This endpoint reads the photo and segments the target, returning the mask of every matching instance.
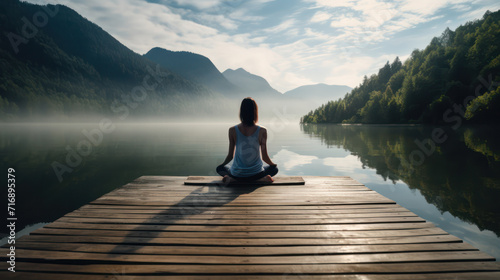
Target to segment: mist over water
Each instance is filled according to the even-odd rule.
[[[268,130],[268,150],[272,160],[278,164],[279,176],[350,176],[440,227],[499,259],[500,255],[500,209],[497,200],[500,195],[500,151],[493,127],[464,128],[459,131],[446,131],[449,138],[445,143],[436,146],[435,150],[421,165],[407,165],[410,154],[419,148],[414,141],[429,138],[433,128],[424,126],[408,127],[318,125],[300,125],[296,122],[275,116],[273,118],[261,117],[262,123]],[[16,170],[16,196],[18,227],[26,233],[54,220],[109,192],[143,175],[183,176],[196,175],[216,175],[215,168],[226,156],[228,144],[227,128],[240,122],[236,114],[222,122],[214,123],[210,118],[165,124],[164,119],[138,120],[133,123],[115,120],[105,123],[101,130],[101,119],[91,123],[27,124],[3,124],[0,128],[0,143],[1,167],[5,170],[10,167]],[[60,181],[53,164],[66,167],[59,170]],[[6,193],[1,193],[1,199],[6,199]]]
[[[122,104],[115,112],[111,112],[111,108],[108,108],[109,113],[73,113],[69,116],[55,113],[53,114],[36,114],[34,115],[2,120],[3,123],[27,123],[25,124],[37,123],[41,125],[59,123],[59,124],[76,123],[97,123],[104,119],[108,119],[115,123],[208,123],[222,123],[234,121],[238,121],[239,109],[243,98],[235,98],[225,98],[208,105],[205,99],[194,99],[183,105],[182,114],[180,109],[159,111],[148,109],[155,106],[148,103],[139,103],[133,107],[129,107]],[[299,122],[300,118],[323,104],[321,100],[305,100],[283,97],[277,98],[255,98],[259,108],[259,115],[260,119],[276,122],[287,123]]]

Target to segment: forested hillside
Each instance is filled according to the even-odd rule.
[[[500,88],[498,87],[500,79],[500,11],[487,12],[482,19],[467,23],[453,31],[446,29],[440,37],[435,37],[424,50],[414,50],[409,58],[403,63],[396,57],[392,63],[387,62],[376,74],[365,78],[359,86],[355,88],[342,99],[331,101],[302,117],[301,122],[308,123],[407,123],[450,124],[454,126],[465,121],[473,123],[498,123],[500,119]]]
[[[87,20],[71,9],[61,5],[40,6],[14,0],[1,0],[0,7],[0,120],[36,119],[43,117],[62,119],[85,116],[89,114],[127,116],[174,116],[182,112],[186,114],[208,110],[214,111],[214,107],[220,106],[216,94],[161,67],[127,48],[98,26]]]

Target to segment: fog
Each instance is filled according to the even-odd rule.
[[[25,112],[20,112],[19,116],[11,118],[3,118],[0,122],[7,123],[12,122],[19,123],[98,123],[104,119],[117,123],[230,123],[239,122],[239,110],[242,98],[238,97],[231,98],[220,98],[213,100],[205,98],[191,98],[187,100],[170,100],[166,98],[160,102],[156,100],[147,101],[129,106],[124,103],[117,107],[111,103],[103,106],[107,112],[98,113],[66,112],[62,113],[54,112],[49,112],[45,110]],[[298,123],[301,117],[322,105],[322,101],[306,100],[300,100],[281,96],[269,98],[255,98],[259,109],[259,122],[274,122],[279,121],[283,123]]]

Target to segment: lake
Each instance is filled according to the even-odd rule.
[[[488,253],[500,260],[500,151],[500,138],[497,127],[462,127],[457,130],[422,126],[380,126],[302,125],[282,119],[265,125],[269,130],[268,150],[272,159],[278,166],[281,175],[350,176],[368,187],[393,200],[443,229]],[[227,131],[229,123],[205,124],[111,123],[93,124],[2,124],[0,131],[1,168],[6,172],[9,167],[16,169],[16,211],[18,236],[36,229],[129,182],[142,175],[166,175],[177,176],[200,175],[216,175],[214,168],[224,160],[228,149]],[[1,193],[2,200],[7,201],[7,189]],[[6,228],[2,227],[1,234],[6,237]],[[2,214],[4,222],[7,214],[5,208]]]

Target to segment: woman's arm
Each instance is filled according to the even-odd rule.
[[[233,158],[234,154],[236,137],[235,132],[236,132],[234,127],[230,127],[228,132],[229,142],[229,148],[227,156],[223,163],[220,165],[224,165],[223,166],[229,163]]]
[[[265,128],[261,127],[262,135],[261,133],[260,142],[261,147],[262,159],[263,161],[271,166],[275,166],[278,164],[273,163],[268,154],[267,149],[267,131]]]

